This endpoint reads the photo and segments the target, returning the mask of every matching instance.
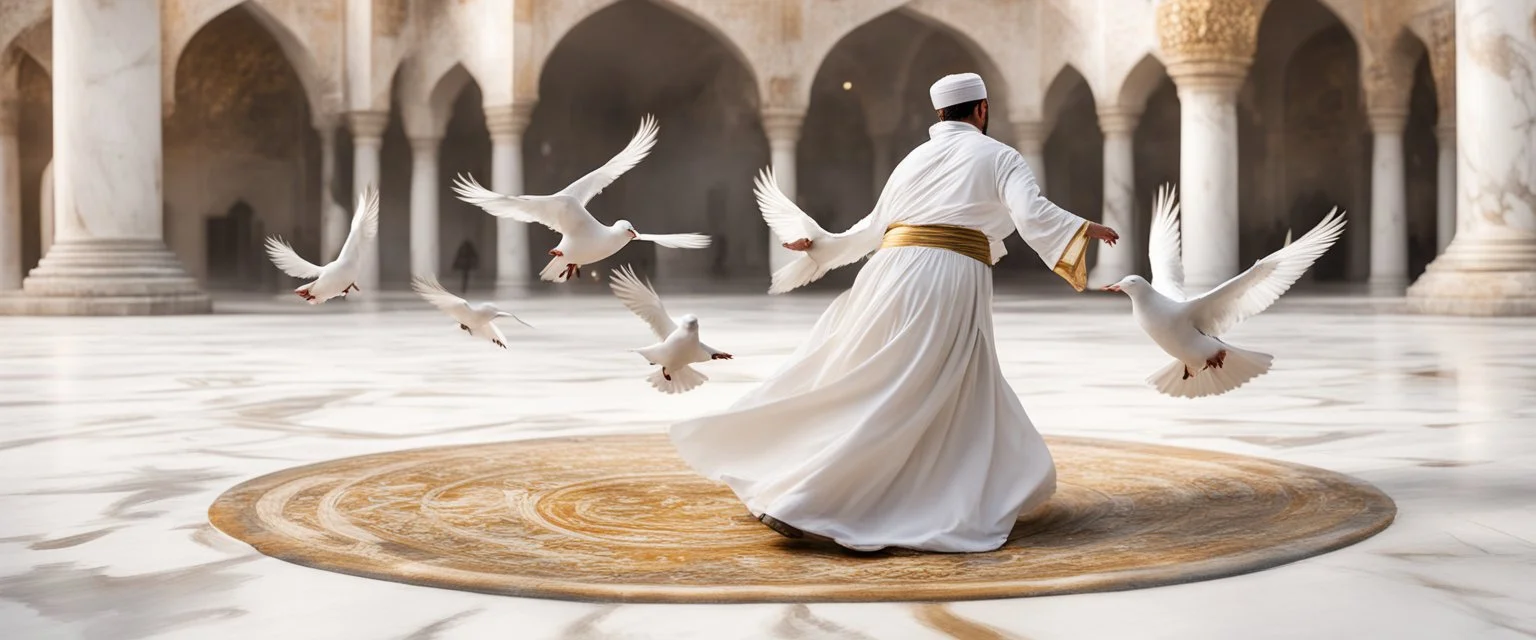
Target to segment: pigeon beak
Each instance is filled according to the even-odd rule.
[[[1110,292],[1114,292],[1118,293],[1123,291],[1118,285],[1109,285],[1102,288],[1102,291]]]
[[[631,239],[635,239],[639,236],[638,235],[634,230],[630,230],[627,232],[631,238]]]

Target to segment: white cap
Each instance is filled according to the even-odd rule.
[[[958,104],[987,98],[985,85],[981,77],[974,73],[964,73],[944,76],[930,87],[930,96],[935,110]]]

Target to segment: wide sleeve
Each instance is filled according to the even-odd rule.
[[[1053,271],[1062,277],[1078,291],[1083,291],[1087,285],[1086,258],[1088,221],[1059,207],[1043,197],[1039,186],[1032,172],[1019,154],[1011,150],[1000,159],[999,174],[1000,190],[1019,235]]]
[[[855,262],[878,249],[885,231],[878,224],[879,210],[878,208],[842,233],[830,234],[814,242],[819,248],[818,259],[830,269]]]

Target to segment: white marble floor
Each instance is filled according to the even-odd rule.
[[[624,349],[646,341],[646,328],[607,296],[556,295],[514,305],[538,331],[509,329],[509,351],[467,339],[449,321],[404,296],[369,305],[356,300],[311,308],[289,298],[225,300],[215,316],[172,318],[0,318],[0,638],[411,638],[1032,638],[1516,638],[1536,636],[1536,324],[1530,319],[1477,320],[1394,315],[1388,303],[1297,294],[1235,331],[1231,341],[1277,354],[1276,370],[1237,392],[1201,402],[1162,398],[1140,383],[1165,358],[1132,327],[1126,300],[1100,295],[1042,297],[1025,291],[998,298],[998,336],[1006,372],[1043,432],[1147,441],[1277,458],[1351,473],[1373,482],[1399,502],[1397,524],[1362,544],[1284,567],[1222,580],[1126,592],[940,605],[870,604],[705,606],[611,605],[527,600],[416,587],[322,572],[264,557],[208,526],[204,511],[217,494],[245,478],[312,461],[404,448],[565,434],[658,431],[674,420],[722,406],[777,366],[827,303],[826,295],[673,297],[673,312],[698,311],[707,339],[739,359],[706,365],[713,382],[684,397],[662,396],[643,383],[646,365]]]

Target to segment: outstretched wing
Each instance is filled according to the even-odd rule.
[[[1165,184],[1160,188],[1154,201],[1153,216],[1149,238],[1149,257],[1152,273],[1151,284],[1156,291],[1173,300],[1184,300],[1183,290],[1184,276],[1182,260],[1180,220],[1176,186]]]
[[[602,166],[579,179],[563,189],[560,193],[574,198],[584,206],[610,184],[645,158],[655,145],[659,126],[654,116],[648,114],[642,120],[639,130],[624,149]]]
[[[791,243],[801,239],[817,240],[827,235],[824,229],[782,192],[772,168],[768,167],[762,169],[754,181],[754,192],[762,217],[782,243]]]
[[[680,234],[637,234],[635,238],[637,240],[653,242],[664,247],[687,249],[700,249],[708,247],[711,243],[711,236],[695,233],[684,233]]]
[[[357,207],[353,215],[348,236],[336,260],[349,259],[355,259],[363,244],[377,235],[378,221],[379,194],[376,188],[369,186],[359,195]]]
[[[412,280],[412,287],[421,297],[434,306],[452,315],[456,312],[467,308],[467,301],[447,291],[433,275],[415,275]]]
[[[1345,224],[1344,215],[1335,208],[1315,227],[1301,238],[1258,261],[1246,271],[1207,293],[1190,300],[1192,317],[1197,329],[1209,336],[1219,336],[1238,323],[1267,309],[1322,255],[1333,245],[1342,234]]]
[[[271,260],[278,268],[291,277],[305,279],[315,279],[321,276],[322,268],[307,261],[297,255],[290,245],[277,236],[269,236],[265,243],[266,250]]]
[[[648,324],[659,340],[665,340],[677,327],[664,308],[656,292],[648,284],[639,280],[630,266],[626,265],[612,272],[611,288],[623,304]]]
[[[456,177],[453,188],[459,199],[467,203],[472,204],[495,216],[510,218],[521,222],[541,224],[558,233],[565,234],[576,228],[579,216],[587,215],[584,211],[574,210],[566,199],[547,196],[508,196],[484,188],[471,176],[462,174]]]

